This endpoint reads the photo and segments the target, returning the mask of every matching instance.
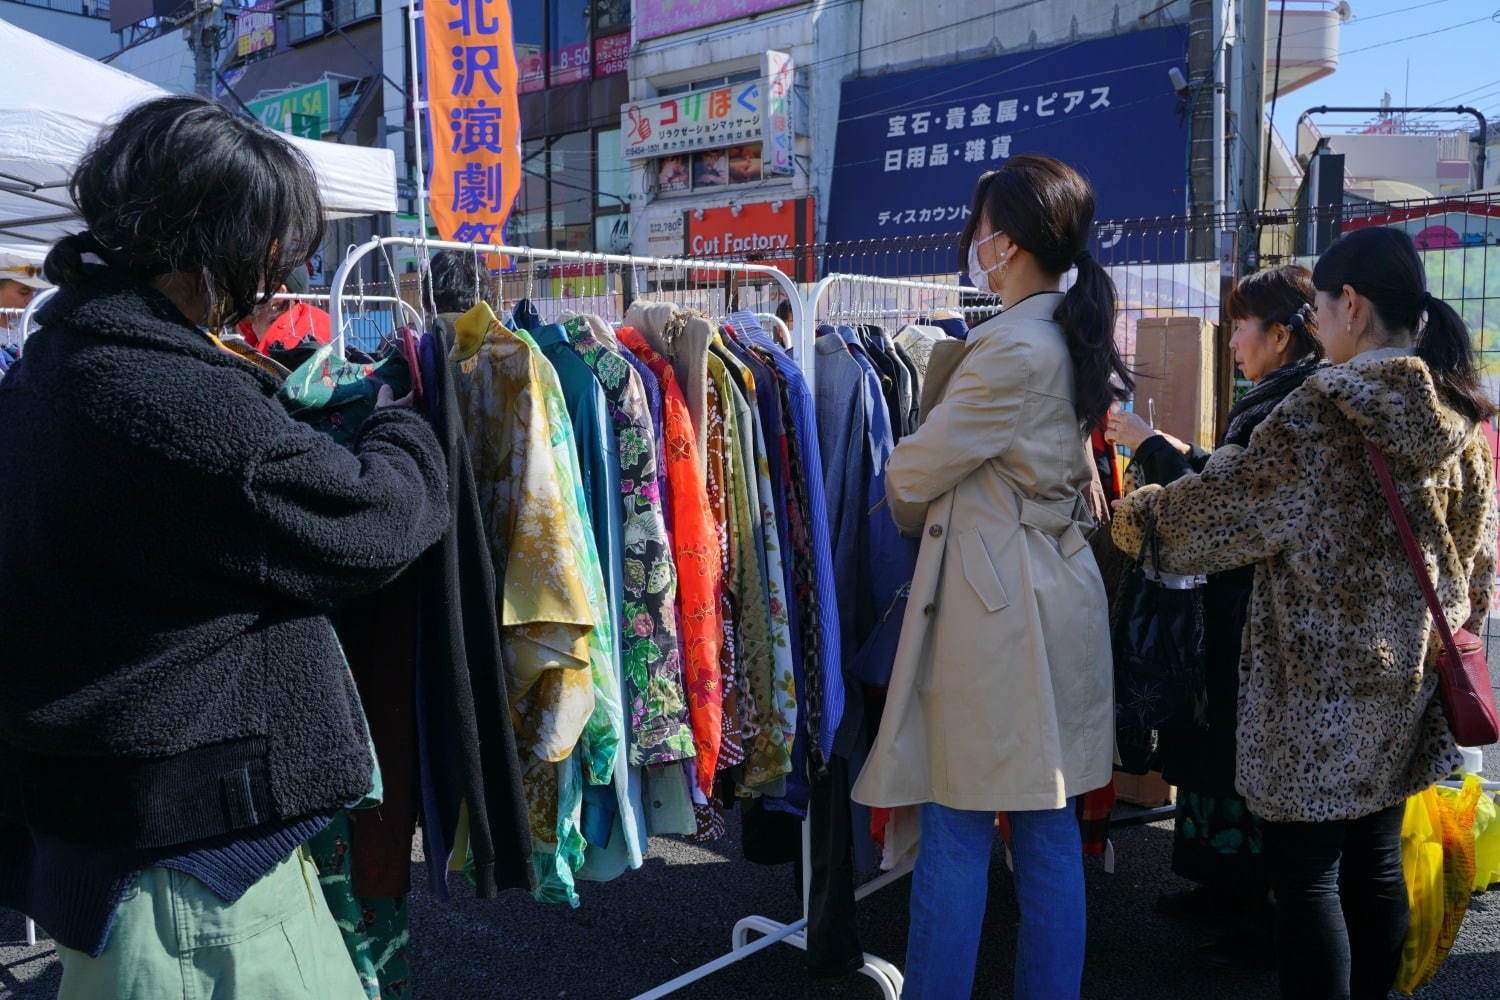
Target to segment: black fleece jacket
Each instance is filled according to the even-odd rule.
[[[215,346],[159,293],[100,268],[84,285],[63,289],[40,312],[41,330],[27,341],[23,359],[0,384],[0,628],[5,681],[0,686],[0,817],[77,842],[132,849],[185,843],[351,804],[369,791],[370,757],[357,696],[326,613],[390,581],[441,536],[449,521],[445,459],[422,417],[401,408],[380,411],[367,422],[353,452],[290,417],[274,397],[278,380]]]

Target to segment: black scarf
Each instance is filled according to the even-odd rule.
[[[1259,382],[1232,407],[1229,416],[1229,424],[1223,443],[1246,446],[1255,429],[1283,400],[1326,362],[1320,359],[1305,358],[1275,370]]]

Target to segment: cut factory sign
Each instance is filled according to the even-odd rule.
[[[753,260],[759,258],[781,269],[797,281],[812,281],[811,255],[796,252],[796,248],[813,242],[814,202],[810,199],[789,199],[685,212],[685,239],[687,254],[693,257],[735,256]]]

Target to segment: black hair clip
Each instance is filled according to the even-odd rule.
[[[1295,331],[1305,329],[1312,312],[1312,307],[1308,304],[1303,304],[1291,317],[1286,324],[1289,329]]]

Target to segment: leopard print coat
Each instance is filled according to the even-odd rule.
[[[1437,634],[1362,446],[1366,436],[1385,454],[1451,625],[1482,633],[1495,581],[1496,518],[1494,465],[1483,431],[1440,402],[1424,361],[1403,352],[1379,351],[1315,373],[1265,420],[1245,446],[1217,449],[1201,474],[1133,493],[1116,512],[1112,532],[1121,549],[1138,553],[1146,518],[1155,515],[1166,571],[1207,574],[1255,563],[1256,573],[1240,668],[1237,786],[1256,813],[1273,822],[1319,822],[1357,818],[1390,807],[1452,773],[1461,759],[1436,695]]]

